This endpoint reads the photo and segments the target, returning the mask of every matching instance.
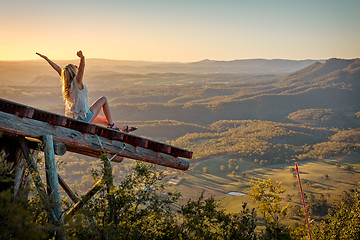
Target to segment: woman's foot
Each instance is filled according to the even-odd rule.
[[[125,126],[122,130],[122,131],[127,133],[133,131],[138,130],[136,129],[138,128],[134,127]]]
[[[120,131],[120,130],[116,125],[115,127],[115,123],[109,124],[108,122],[107,127],[114,130]]]
[[[121,129],[114,124],[116,123],[111,123],[113,124],[107,124],[107,127],[111,129],[113,129],[119,131],[121,130],[122,131],[127,133],[133,131],[137,130],[137,128],[135,127],[131,127],[130,125],[130,127],[126,125]]]

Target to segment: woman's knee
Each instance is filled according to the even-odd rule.
[[[107,102],[107,98],[105,96],[101,96],[103,97],[100,97],[100,100],[105,103]]]
[[[101,96],[103,97],[98,98],[91,106],[90,108],[94,111],[98,110],[96,109],[101,109],[107,102],[107,98],[105,96]]]
[[[101,103],[102,106],[106,104],[108,100],[107,99],[105,96],[100,97],[97,101],[100,103]]]

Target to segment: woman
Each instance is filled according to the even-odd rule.
[[[77,55],[80,59],[79,67],[70,63],[63,69],[62,69],[47,57],[39,53],[35,53],[47,61],[51,66],[60,76],[62,83],[62,88],[63,98],[65,101],[65,116],[96,124],[103,124],[110,128],[117,130],[121,130],[125,132],[133,131],[138,129],[134,127],[122,126],[114,122],[111,117],[110,108],[106,97],[101,97],[97,100],[89,108],[88,101],[88,90],[85,84],[83,84],[83,79],[85,64],[85,58],[82,51],[78,51]],[[99,115],[101,108],[105,116],[105,117]]]

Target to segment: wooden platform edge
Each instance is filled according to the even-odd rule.
[[[130,144],[114,140],[110,140],[106,138],[92,134],[79,132],[79,131],[61,126],[55,126],[49,123],[36,120],[29,118],[22,118],[19,116],[13,114],[0,111],[0,134],[10,134],[31,137],[40,139],[44,135],[52,135],[54,140],[54,141],[65,144],[68,151],[94,157],[99,157],[104,152],[108,153],[111,157],[116,154],[117,154],[113,161],[121,161],[123,157],[144,161],[155,164],[172,168],[183,170],[187,170],[189,167],[189,162],[185,159],[179,157],[175,157],[165,153],[160,152],[156,152],[152,150],[140,147],[136,147]]]
[[[112,140],[117,140],[134,146],[135,147],[140,147],[167,154],[176,157],[181,157],[191,159],[193,152],[173,146],[168,145],[163,143],[140,137],[130,134],[109,129],[101,126],[88,123],[78,120],[42,110],[4,99],[0,98],[0,111],[18,116],[22,118],[27,118],[49,123],[54,126],[60,126],[79,131],[83,133],[93,134]]]

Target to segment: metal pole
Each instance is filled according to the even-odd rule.
[[[310,238],[310,240],[312,240],[312,238],[310,226],[308,218],[307,209],[306,211],[306,206],[305,202],[304,197],[302,186],[300,178],[300,176],[298,168],[297,162],[295,162],[296,168],[295,170],[297,174],[300,188],[302,196],[303,203],[306,219],[307,224]]]

